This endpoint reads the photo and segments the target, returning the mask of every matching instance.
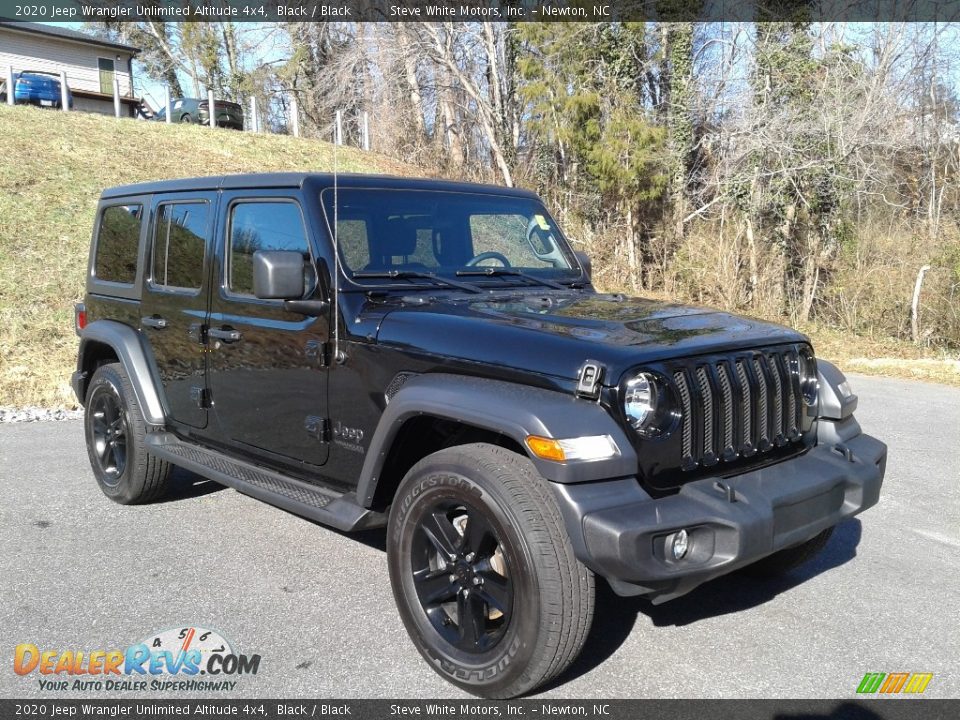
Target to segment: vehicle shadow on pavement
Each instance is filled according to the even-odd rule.
[[[689,594],[657,606],[642,598],[623,598],[616,595],[605,581],[597,581],[596,608],[592,627],[582,652],[568,670],[542,690],[560,686],[594,669],[614,654],[630,635],[640,614],[647,616],[655,627],[688,625],[702,620],[746,610],[760,605],[822,573],[846,563],[855,557],[862,533],[862,524],[855,518],[839,523],[825,549],[814,559],[778,578],[764,579],[753,577],[741,571],[719,578],[697,588]]]
[[[168,492],[156,502],[161,504],[196,498],[226,489],[228,487],[207,479],[180,467],[174,466],[170,478]]]
[[[382,527],[353,532],[344,532],[319,523],[314,523],[319,527],[342,536],[352,542],[358,542],[367,546],[385,553],[387,549],[386,528]]]

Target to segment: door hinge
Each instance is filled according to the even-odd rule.
[[[330,421],[329,418],[323,418],[316,416],[306,416],[304,423],[304,428],[308,434],[321,442],[329,442],[331,435]]]
[[[192,401],[201,409],[207,409],[213,406],[209,389],[195,386],[190,388],[190,396]]]
[[[304,351],[306,358],[312,362],[318,367],[327,367],[329,363],[329,344],[316,340],[310,340],[306,342]]]

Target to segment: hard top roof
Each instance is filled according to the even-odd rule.
[[[316,187],[332,187],[334,178],[332,173],[290,173],[260,173],[212,176],[150,182],[119,186],[104,190],[101,197],[105,199],[158,193],[270,188],[301,188],[308,183]],[[409,189],[494,194],[536,198],[536,194],[528,190],[491,185],[431,179],[367,174],[338,173],[338,187],[346,188]]]

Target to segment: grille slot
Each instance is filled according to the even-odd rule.
[[[672,375],[678,391],[681,419],[683,470],[691,470],[698,467],[707,467],[719,461],[729,462],[762,453],[801,439],[803,420],[799,384],[791,369],[796,362],[797,349],[789,347],[741,353],[734,357],[701,360],[695,365],[672,368]]]
[[[742,436],[740,442],[743,454],[751,454],[756,444],[753,431],[753,413],[755,412],[752,387],[746,368],[746,361],[739,358],[736,362],[736,372],[740,385],[743,399],[741,416]]]
[[[762,451],[768,449],[771,444],[769,421],[770,410],[767,377],[762,368],[760,359],[754,357],[751,362],[753,366],[758,385],[758,406],[757,410],[758,430],[758,439],[757,448]]]
[[[677,386],[680,398],[682,418],[681,424],[682,448],[682,464],[684,468],[696,466],[696,462],[693,458],[692,425],[691,418],[691,398],[685,374],[677,371],[674,375],[674,380]]]
[[[770,374],[773,378],[774,390],[774,405],[775,409],[774,416],[774,429],[775,435],[774,440],[777,445],[781,445],[785,443],[783,416],[784,403],[783,400],[783,389],[780,374],[779,365],[773,357],[767,355],[766,360]]]
[[[715,421],[713,392],[709,382],[705,368],[701,367],[697,369],[697,377],[703,409],[703,428],[702,432],[704,453],[704,459],[710,456],[713,451],[714,445],[714,425]]]
[[[722,418],[722,456],[728,456],[735,451],[733,436],[734,432],[734,421],[733,394],[725,363],[721,363],[716,366],[721,388],[721,409],[720,414]]]

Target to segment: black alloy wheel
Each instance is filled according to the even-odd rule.
[[[114,487],[118,484],[126,468],[127,460],[127,446],[128,426],[118,391],[111,383],[105,383],[98,386],[90,399],[90,411],[92,424],[93,450],[103,476],[103,483]]]
[[[451,645],[467,652],[485,652],[491,649],[503,638],[511,618],[514,591],[501,547],[502,541],[488,518],[476,507],[446,499],[424,512],[414,531],[411,559],[411,572],[421,606],[437,633]]]

